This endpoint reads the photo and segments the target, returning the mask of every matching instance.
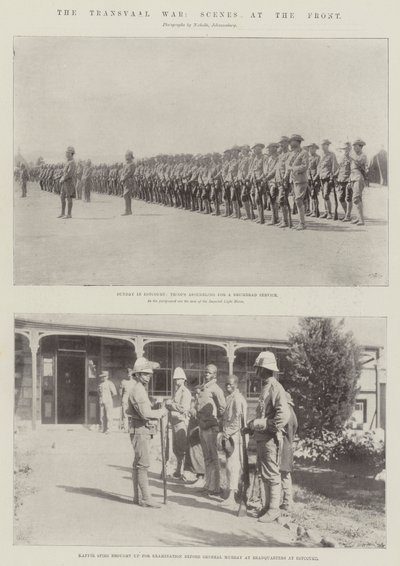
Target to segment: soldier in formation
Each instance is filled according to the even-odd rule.
[[[251,147],[247,145],[228,148],[223,153],[160,155],[135,161],[131,150],[126,151],[125,163],[102,164],[92,165],[91,161],[80,161],[75,165],[73,157],[67,162],[68,170],[74,169],[74,181],[65,179],[65,166],[61,164],[42,164],[35,168],[35,176],[42,190],[59,194],[62,200],[67,200],[69,213],[62,210],[60,217],[71,218],[72,193],[89,203],[91,192],[123,197],[125,204],[124,217],[132,214],[132,198],[151,203],[204,214],[244,220],[285,228],[292,227],[292,215],[298,213],[297,230],[306,229],[306,217],[318,217],[329,220],[337,216],[337,205],[339,201],[344,213],[342,220],[346,223],[352,221],[353,204],[357,212],[354,223],[364,226],[364,216],[362,196],[363,190],[368,181],[368,160],[363,152],[364,140],[358,139],[352,145],[348,142],[339,146],[339,160],[331,149],[330,139],[323,139],[319,147],[315,142],[302,146],[303,137],[297,133],[267,144],[257,143]],[[332,210],[332,193],[335,199],[335,216]],[[324,206],[324,212],[320,212],[320,195]]]

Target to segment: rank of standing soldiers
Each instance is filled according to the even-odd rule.
[[[270,211],[268,224],[285,228],[292,227],[292,214],[298,214],[297,230],[306,229],[306,216],[328,219],[338,219],[338,204],[343,211],[341,221],[364,225],[362,190],[367,183],[368,162],[363,150],[365,142],[360,139],[342,144],[338,148],[341,154],[338,160],[330,148],[331,143],[327,138],[321,141],[321,150],[315,142],[302,147],[303,138],[296,133],[289,137],[284,136],[276,143],[235,146],[220,153],[199,154],[160,155],[132,162],[132,152],[127,151],[128,174],[132,176],[127,190],[125,181],[127,176],[126,167],[121,163],[92,165],[90,161],[76,163],[76,198],[90,202],[90,192],[140,199],[146,202],[197,212],[265,223],[266,211]],[[63,164],[42,164],[33,174],[39,182],[42,189],[60,194],[61,189],[60,182],[63,172]],[[320,212],[320,195],[325,209]],[[352,218],[353,204],[357,215]],[[290,207],[289,195],[294,199]]]

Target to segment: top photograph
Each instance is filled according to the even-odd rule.
[[[45,37],[14,37],[14,285],[253,286],[388,286],[388,44],[387,39],[173,38]]]

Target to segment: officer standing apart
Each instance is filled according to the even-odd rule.
[[[165,401],[165,406],[169,413],[169,419],[172,429],[172,441],[173,449],[176,459],[176,470],[172,476],[181,479],[183,475],[183,469],[187,446],[187,432],[189,420],[189,416],[191,405],[191,394],[189,390],[186,386],[186,374],[182,368],[178,367],[174,370],[173,381],[175,389],[173,399]]]
[[[155,364],[152,363],[145,358],[141,357],[136,360],[133,369],[135,375],[134,382],[129,391],[129,400],[127,412],[129,419],[129,429],[131,442],[134,454],[132,477],[133,481],[133,503],[148,508],[160,508],[159,504],[155,502],[149,492],[148,469],[150,466],[150,441],[152,437],[156,432],[158,421],[166,412],[165,407],[158,409],[153,409],[146,389],[153,374],[153,368]]]
[[[134,178],[135,170],[134,159],[132,151],[127,150],[125,156],[125,163],[122,169],[120,177],[120,181],[123,188],[123,195],[125,203],[125,211],[122,216],[128,215],[132,215],[131,203],[134,186]]]
[[[103,371],[99,376],[101,381],[98,387],[98,391],[100,407],[100,411],[101,431],[106,434],[109,434],[110,430],[110,424],[112,423],[113,407],[113,397],[117,395],[117,391],[113,382],[109,380],[109,371]]]
[[[27,196],[27,183],[29,179],[29,174],[27,169],[24,163],[21,163],[21,167],[19,179],[21,186],[21,197],[24,198]]]
[[[272,352],[265,351],[260,353],[255,362],[256,372],[256,378],[262,381],[262,389],[256,409],[256,418],[248,423],[248,428],[253,431],[257,447],[257,457],[265,492],[265,507],[261,512],[258,520],[263,523],[270,523],[280,516],[281,477],[279,464],[282,445],[283,430],[289,420],[290,412],[284,389],[274,376],[274,372],[279,372],[275,356]]]
[[[75,153],[74,147],[67,147],[66,154],[67,162],[64,167],[62,175],[59,181],[61,188],[60,196],[61,198],[61,213],[58,218],[72,219],[72,205],[73,203],[72,199],[75,195],[76,169],[76,164],[73,157]],[[68,201],[67,215],[65,215],[66,203]]]
[[[197,400],[196,407],[197,415],[199,423],[201,447],[203,451],[205,466],[205,484],[201,491],[208,495],[220,495],[220,472],[217,445],[217,438],[219,430],[219,420],[222,416],[225,410],[226,404],[224,395],[222,390],[217,384],[217,367],[213,364],[208,364],[205,370],[204,382],[200,389]]]

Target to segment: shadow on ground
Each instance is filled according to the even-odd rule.
[[[237,547],[280,547],[299,546],[296,544],[284,543],[269,535],[264,535],[260,533],[259,536],[243,531],[236,530],[235,533],[225,533],[217,532],[211,529],[207,530],[191,526],[187,524],[180,524],[175,527],[169,523],[162,525],[166,532],[166,536],[159,539],[162,545],[175,546],[179,547],[184,546],[194,546]]]
[[[345,501],[349,506],[360,509],[364,509],[368,508],[383,512],[385,511],[385,483],[377,481],[371,478],[360,476],[356,476],[338,471],[314,467],[296,469],[293,474],[293,480],[294,484],[302,488],[306,488],[316,494],[331,499],[332,503]],[[302,496],[300,492],[296,497],[297,501],[302,501]]]
[[[63,489],[69,493],[73,493],[95,497],[103,499],[106,499],[120,503],[132,504],[132,500],[120,495],[111,492],[107,492],[100,489],[84,487],[77,487],[62,485],[57,485],[57,487]]]

